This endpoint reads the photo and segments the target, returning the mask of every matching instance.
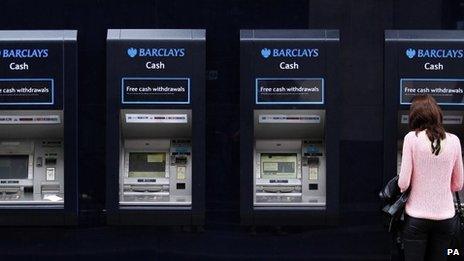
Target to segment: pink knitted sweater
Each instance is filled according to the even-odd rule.
[[[463,163],[459,138],[452,134],[446,132],[446,138],[441,142],[442,148],[438,156],[432,154],[431,144],[424,130],[423,131],[416,136],[416,132],[409,132],[404,138],[401,169],[399,176],[398,184],[401,190],[404,191],[410,188],[410,196],[406,204],[405,210],[408,215],[412,217],[435,220],[442,220],[454,217],[455,212],[453,200],[453,192],[461,190],[463,186]]]

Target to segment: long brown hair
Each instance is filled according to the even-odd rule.
[[[432,151],[433,154],[438,155],[440,151],[441,147],[440,143],[445,137],[445,130],[443,126],[443,114],[441,109],[433,97],[429,95],[419,95],[415,96],[410,107],[409,118],[409,126],[410,130],[415,131],[417,135],[421,131],[425,130],[427,136],[431,143]]]

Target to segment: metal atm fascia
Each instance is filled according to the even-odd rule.
[[[8,96],[0,97],[0,154],[2,158],[2,164],[7,164],[16,157],[27,158],[27,177],[16,177],[0,178],[0,188],[2,195],[0,202],[0,225],[49,226],[76,225],[78,215],[78,200],[77,127],[77,30],[15,30],[2,30],[0,34],[0,47],[3,51],[0,66],[0,88],[8,90]],[[22,169],[18,165],[15,169]],[[19,96],[14,94],[23,93]]]
[[[204,219],[205,125],[205,96],[204,92],[205,52],[205,30],[175,29],[109,29],[107,40],[107,117],[107,151],[112,153],[107,153],[107,219],[109,224],[118,225],[138,224],[143,225],[173,225],[202,224]],[[187,176],[185,184],[176,185],[176,190],[191,191],[191,199],[184,202],[152,204],[146,203],[120,204],[121,177],[125,175],[120,165],[124,165],[124,145],[134,146],[143,140],[157,141],[160,145],[170,143],[169,155],[173,156],[173,152],[179,154],[186,153],[183,148],[184,137],[190,140],[190,160],[180,159],[175,165],[181,168],[175,167],[171,156],[166,161],[169,180],[173,180],[172,174],[174,170],[182,172],[179,178],[183,178],[182,173],[191,168],[191,181]],[[161,100],[157,97],[138,100],[121,88],[131,81],[139,80],[184,82],[188,92],[184,96]],[[188,126],[189,130],[181,131],[189,135],[181,134],[174,124],[163,123],[139,128],[130,126],[144,126],[133,123],[129,124],[124,123],[123,115],[128,113],[135,114],[179,114],[188,115],[188,123],[179,126]],[[147,180],[144,184],[154,185],[159,181]],[[159,48],[168,55],[157,55]],[[164,130],[158,131],[161,126]]]
[[[122,129],[120,175],[120,206],[168,206],[187,209],[191,209],[192,201],[191,193],[192,191],[192,170],[191,125],[192,117],[191,110],[131,110],[125,109],[121,111],[121,119]],[[131,153],[160,153],[165,155],[164,177],[148,178],[128,178]],[[157,120],[151,122],[145,118],[150,115],[156,115]],[[152,197],[155,196],[155,200],[143,200],[145,198]],[[182,173],[179,173],[178,169],[183,169]],[[173,119],[166,119],[162,117],[170,117]],[[136,200],[137,196],[142,200]]]
[[[263,209],[281,207],[288,207],[313,208],[326,206],[326,161],[324,129],[325,123],[325,110],[254,110],[254,117],[254,195],[254,209]],[[263,172],[264,167],[260,159],[261,155],[273,155],[288,154],[296,155],[295,177],[289,178],[265,178],[260,176]]]
[[[338,114],[337,110],[338,76],[338,55],[339,38],[337,30],[240,30],[240,68],[241,72],[240,115],[241,136],[240,141],[240,179],[241,193],[240,202],[241,224],[246,225],[288,225],[335,224],[338,216],[338,189],[339,183],[338,170]],[[325,208],[313,206],[310,210],[307,206],[276,207],[272,206],[261,208],[254,206],[254,191],[255,185],[254,167],[256,163],[254,159],[256,132],[254,124],[255,110],[307,110],[312,111],[325,110],[324,140],[327,157],[327,175],[326,186],[327,200]],[[283,102],[263,102],[257,98],[257,91],[256,87],[259,81],[271,79],[282,79],[287,80],[292,79],[315,81],[323,81],[323,101],[293,103]],[[319,49],[319,59],[300,59],[296,57],[278,57],[273,55],[274,49],[317,48]],[[288,64],[299,63],[299,70],[279,70],[279,65],[282,61]],[[289,140],[282,136],[280,140]],[[303,136],[298,139],[304,140]]]

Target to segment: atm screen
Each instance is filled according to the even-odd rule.
[[[28,179],[28,169],[29,155],[0,155],[0,179]]]
[[[137,178],[164,178],[166,175],[166,153],[150,152],[138,152],[136,153],[129,153],[129,168],[128,177]]]
[[[297,154],[291,153],[286,154],[278,153],[262,153],[260,159],[261,157],[261,178],[270,179],[296,179],[297,177],[296,167],[297,159]]]

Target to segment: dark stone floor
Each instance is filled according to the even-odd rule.
[[[283,227],[281,233],[272,227],[258,227],[255,234],[248,229],[221,217],[229,214],[221,213],[208,217],[211,221],[201,233],[190,228],[114,227],[107,226],[70,228],[0,228],[0,260],[92,260],[96,259],[113,260],[240,260],[375,260],[389,260],[390,244],[390,237],[383,227],[377,214],[363,213],[345,217],[337,227]]]

